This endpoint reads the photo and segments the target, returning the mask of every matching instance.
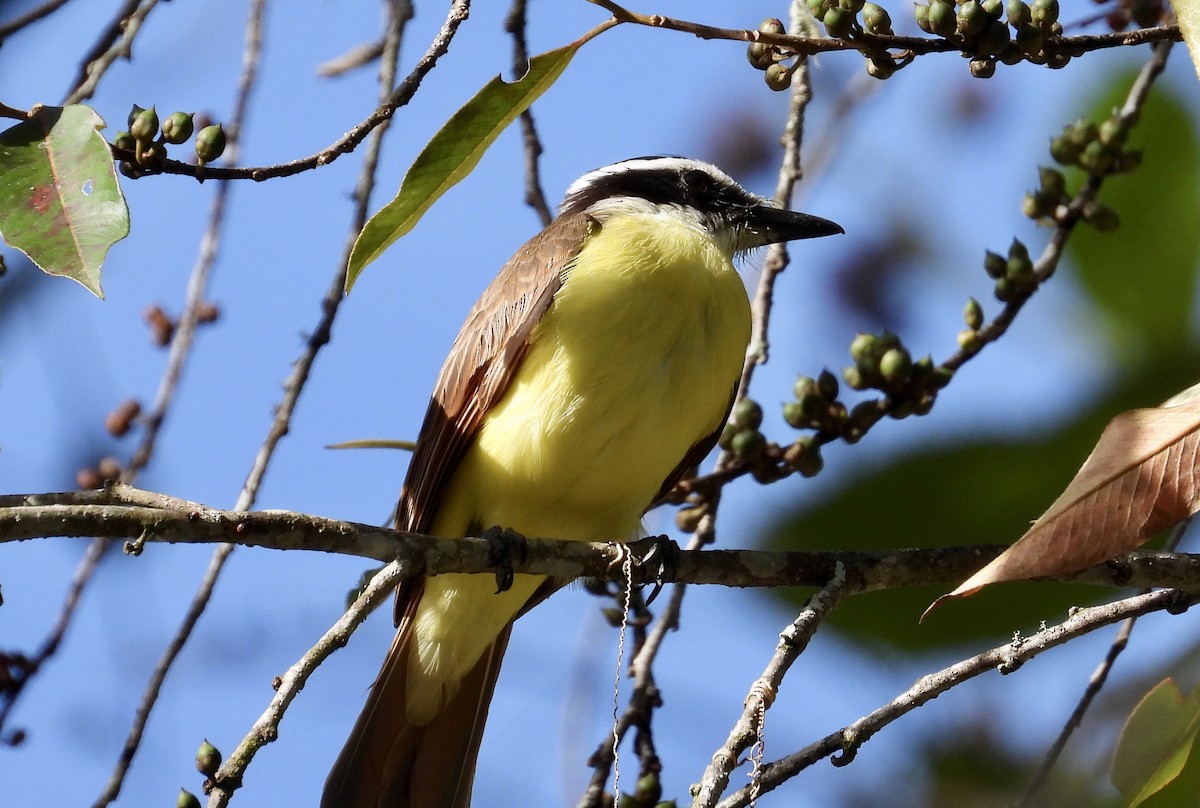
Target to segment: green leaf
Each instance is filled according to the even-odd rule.
[[[1187,761],[1200,723],[1200,693],[1194,692],[1185,698],[1172,678],[1167,678],[1151,689],[1130,715],[1121,734],[1114,758],[1111,774],[1113,785],[1120,791],[1129,807],[1137,806],[1171,782],[1179,775]]]
[[[1200,77],[1200,0],[1172,0],[1171,5],[1176,15],[1178,23],[1189,51],[1194,68]]]
[[[348,293],[365,266],[380,256],[385,249],[411,229],[438,198],[472,171],[484,153],[506,127],[550,87],[566,68],[583,41],[533,57],[525,76],[515,83],[507,83],[498,75],[451,117],[426,146],[408,171],[396,196],[367,222],[355,243],[349,262],[346,284]]]
[[[74,279],[101,298],[100,267],[109,248],[129,233],[129,212],[118,183],[109,146],[98,132],[106,124],[94,110],[82,104],[63,107],[37,107],[30,118],[0,134],[0,235],[11,246],[22,251],[44,272]]]
[[[1075,229],[1067,248],[1084,287],[1098,305],[1117,357],[1128,364],[1139,363],[1148,355],[1174,350],[1181,340],[1190,340],[1197,269],[1200,259],[1200,144],[1190,115],[1166,86],[1160,86],[1150,96],[1130,137],[1130,147],[1144,150],[1143,164],[1131,173],[1106,179],[1099,200],[1117,211],[1122,223],[1114,233],[1100,233],[1084,224]],[[1108,83],[1111,89],[1091,107],[1093,120],[1105,119],[1121,104],[1133,75]]]

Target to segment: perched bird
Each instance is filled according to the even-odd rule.
[[[843,232],[832,221],[777,208],[708,163],[676,157],[649,157],[624,161],[589,172],[570,186],[555,220],[517,251],[472,308],[438,377],[400,497],[396,525],[403,530],[449,537],[477,536],[490,527],[510,528],[524,535],[586,541],[636,539],[642,516],[712,449],[728,414],[750,337],[751,315],[745,288],[731,261],[738,254],[767,244]],[[326,782],[322,808],[461,808],[468,806],[483,726],[514,618],[560,583],[522,573],[500,594],[491,575],[443,574],[402,584],[397,601],[398,631],[353,731]]]

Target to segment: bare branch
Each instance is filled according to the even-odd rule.
[[[107,69],[119,58],[131,58],[132,45],[150,11],[157,5],[158,0],[126,0],[89,54],[85,57],[74,87],[65,98],[64,104],[75,104],[91,98]]]
[[[761,779],[762,791],[770,790],[819,760],[829,756],[834,765],[846,765],[852,762],[860,746],[889,724],[961,683],[993,670],[1006,674],[1014,672],[1028,660],[1045,651],[1095,630],[1128,618],[1160,611],[1178,615],[1196,603],[1195,597],[1176,590],[1162,590],[1095,607],[1077,609],[1062,623],[1043,629],[1027,639],[1016,638],[1010,642],[920,678],[914,685],[887,704],[855,722],[798,751],[764,767]],[[748,804],[751,790],[747,787],[740,790],[719,804],[719,808],[739,808]]]
[[[40,6],[36,7],[4,24],[0,25],[0,45],[4,39],[24,28],[48,16],[53,12],[65,5],[68,0],[48,0]]]

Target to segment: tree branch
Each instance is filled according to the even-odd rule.
[[[860,746],[884,727],[961,683],[993,670],[1006,674],[1014,672],[1025,662],[1041,653],[1092,631],[1128,618],[1159,611],[1179,614],[1196,604],[1195,596],[1169,589],[1133,597],[1101,606],[1073,610],[1067,620],[1042,630],[1027,639],[1016,637],[1010,642],[920,678],[914,685],[887,704],[849,725],[798,751],[764,767],[760,782],[762,791],[770,790],[819,760],[829,756],[836,766],[851,764]],[[720,803],[718,808],[739,808],[749,803],[751,787],[745,787]]]
[[[142,543],[227,543],[278,550],[308,550],[353,555],[380,561],[404,560],[411,565],[413,575],[494,572],[486,542],[477,538],[441,538],[285,511],[249,512],[222,510],[117,484],[100,491],[0,496],[0,542],[35,538],[93,536],[138,539],[129,549],[136,554]],[[681,550],[676,582],[741,587],[824,586],[844,564],[848,587],[861,591],[917,586],[956,584],[1004,550],[1000,544],[903,550],[851,551]],[[1200,592],[1200,555],[1138,551],[1080,572],[1045,579],[1121,587],[1170,587]],[[616,544],[529,537],[527,557],[513,560],[513,572],[565,578],[592,577],[614,581],[621,579],[613,566],[620,558]],[[656,565],[634,569],[635,584],[655,583]],[[641,556],[650,549],[651,540],[628,544]]]

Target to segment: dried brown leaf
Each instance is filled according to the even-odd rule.
[[[1187,390],[1160,407],[1127,411],[1110,421],[1093,450],[1073,480],[1051,506],[1016,543],[950,593],[935,601],[930,610],[946,598],[967,596],[992,583],[1056,575],[1081,570],[1134,549],[1159,532],[1200,511],[1200,399],[1197,387]]]

